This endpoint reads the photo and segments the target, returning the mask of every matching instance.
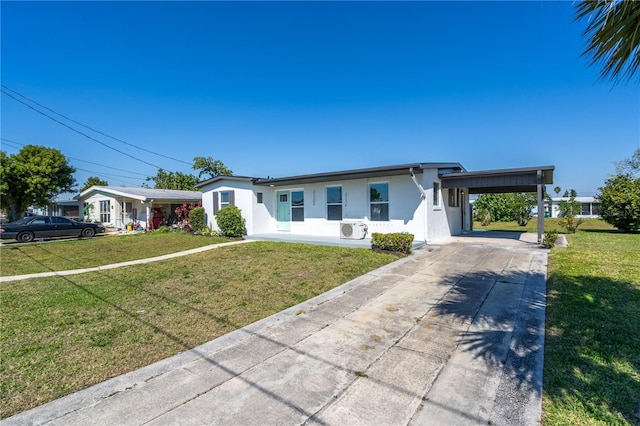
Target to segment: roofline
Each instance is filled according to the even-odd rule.
[[[258,178],[243,176],[234,176],[220,175],[198,183],[193,187],[200,188],[213,183],[224,180],[239,181],[254,181]]]
[[[517,168],[499,169],[479,171],[467,172],[466,171],[462,172],[447,173],[446,177],[456,178],[454,177],[470,177],[468,178],[496,175],[514,174],[518,174],[530,172],[537,172],[538,170],[545,171],[554,171],[556,166],[550,165],[545,166],[529,167]]]
[[[119,188],[126,190],[129,187],[117,187],[117,188],[106,186],[92,186],[73,198],[78,200],[82,197],[85,196],[93,191],[102,191],[110,193],[116,195],[139,200],[145,202],[148,200],[162,200],[173,201],[177,199],[171,198],[164,198],[155,196],[151,198],[146,196],[138,195],[119,190]],[[147,189],[158,191],[174,191],[172,190],[156,189],[152,188]],[[196,200],[197,198],[186,197],[185,200]],[[144,188],[130,188],[133,189],[146,189]],[[199,192],[197,191],[184,191],[187,192]]]
[[[302,183],[314,183],[333,180],[346,180],[375,177],[380,177],[407,174],[407,176],[412,169],[414,173],[420,174],[426,169],[458,169],[465,170],[463,166],[459,163],[412,163],[408,164],[356,169],[292,176],[279,178],[255,179],[253,184],[265,186],[277,186]]]

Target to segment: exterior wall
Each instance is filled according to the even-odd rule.
[[[368,227],[367,239],[374,232],[386,233],[403,232],[412,233],[417,241],[437,241],[462,232],[462,206],[468,199],[468,195],[461,198],[459,207],[447,207],[447,190],[440,190],[440,207],[433,207],[433,182],[438,180],[437,169],[416,177],[425,190],[424,200],[420,191],[409,175],[336,181],[273,187],[267,186],[255,186],[249,181],[222,180],[202,188],[203,194],[202,202],[205,209],[207,225],[214,229],[218,228],[213,214],[214,192],[225,191],[234,191],[235,205],[241,210],[248,235],[256,234],[286,232],[293,234],[340,237],[340,220],[327,220],[327,187],[342,186],[342,221],[353,220],[363,221]],[[290,221],[288,231],[278,231],[276,194],[281,191],[304,191],[304,221]],[[389,221],[372,221],[370,217],[369,188],[370,183],[389,183]],[[262,193],[263,203],[257,203],[257,193]]]
[[[92,222],[100,222],[109,227],[120,229],[124,229],[128,223],[133,222],[139,223],[145,230],[147,226],[147,205],[140,200],[123,197],[117,197],[111,194],[101,192],[97,192],[88,197],[79,199],[80,213],[80,219],[84,219],[84,203],[92,204],[93,208],[89,210],[87,221]],[[102,222],[101,218],[100,205],[101,201],[110,201],[109,221]],[[123,214],[121,203],[123,201],[132,203],[132,209],[137,209],[137,216],[133,218],[132,214]]]

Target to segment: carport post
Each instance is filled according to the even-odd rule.
[[[542,236],[544,232],[544,220],[545,216],[544,211],[543,186],[543,181],[542,170],[537,170],[537,200],[538,210],[537,231],[538,243],[542,243]]]

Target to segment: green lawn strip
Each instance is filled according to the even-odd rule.
[[[518,225],[516,221],[508,222],[492,222],[486,226],[482,226],[480,222],[475,221],[473,224],[474,230],[512,231],[517,232],[526,232],[537,233],[537,218],[533,218],[523,227]],[[578,230],[613,230],[613,227],[600,219],[596,219],[588,218],[579,226]],[[560,233],[566,233],[566,230],[559,225],[559,218],[546,218],[544,222],[545,224],[545,231],[557,231]]]
[[[568,234],[569,247],[552,250],[549,259],[549,270],[544,374],[543,425],[640,424],[637,412],[640,406],[640,234],[624,234],[613,231],[579,230],[576,234]]]
[[[172,232],[168,233],[156,233],[102,236],[91,239],[85,239],[59,240],[41,243],[3,245],[0,249],[0,276],[6,276],[92,267],[167,254],[217,243],[231,241],[227,238],[196,236],[181,232]]]
[[[362,249],[268,242],[254,242],[250,244],[231,246],[170,260],[66,277],[55,277],[3,283],[0,289],[0,332],[1,418],[6,417],[186,350],[311,298],[398,258],[394,256]]]

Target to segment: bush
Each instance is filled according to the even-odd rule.
[[[555,231],[551,231],[545,232],[543,237],[542,244],[543,247],[550,248],[554,247],[558,238],[558,232],[554,230]]]
[[[193,231],[197,232],[201,231],[204,227],[204,223],[205,209],[202,207],[197,207],[189,211],[188,215],[189,219],[189,223]]]
[[[224,236],[233,237],[240,237],[244,235],[245,228],[244,227],[244,220],[241,215],[241,211],[238,207],[229,205],[219,210],[216,215],[216,222],[221,231]]]
[[[371,237],[372,237],[371,241],[373,248],[389,251],[403,253],[407,254],[410,253],[414,237],[414,235],[409,233],[404,232],[402,233],[392,233],[388,234],[376,233],[372,233]]]
[[[559,207],[561,219],[559,221],[559,225],[564,228],[570,233],[575,233],[577,229],[584,221],[583,219],[576,219],[575,217],[580,211],[580,203],[576,201],[574,195],[568,200],[564,200],[559,203]]]
[[[601,193],[597,197],[601,203],[601,218],[605,221],[621,231],[628,232],[636,231],[640,230],[640,177],[636,178],[630,175],[620,174],[607,179],[605,187],[600,188]]]

